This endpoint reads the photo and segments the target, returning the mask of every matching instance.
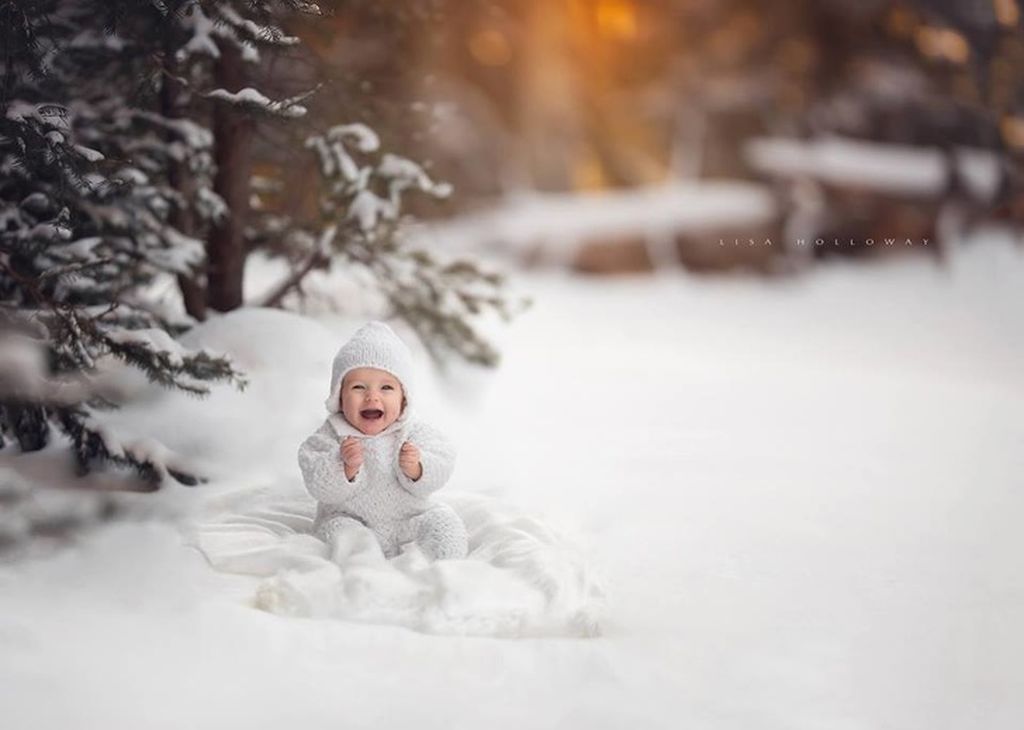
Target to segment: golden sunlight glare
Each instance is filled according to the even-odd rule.
[[[1020,17],[1020,11],[1016,0],[993,0],[994,9],[998,22],[1005,27],[1012,27],[1017,25]]]
[[[1024,117],[1008,115],[1001,120],[1000,127],[1004,140],[1009,146],[1019,149],[1024,149]]]
[[[970,50],[967,42],[963,35],[951,29],[924,26],[918,29],[915,35],[915,41],[921,51],[929,57],[942,59],[959,64],[966,62],[970,54]]]
[[[629,40],[635,38],[637,34],[637,24],[636,9],[629,0],[598,0],[595,9],[595,15],[598,27],[601,33],[607,36],[622,40]]]

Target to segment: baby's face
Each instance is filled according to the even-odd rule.
[[[402,412],[403,390],[399,380],[388,372],[380,369],[363,367],[351,370],[344,377],[341,390],[341,410],[347,421],[361,432],[368,435],[375,435],[382,432],[398,419]]]

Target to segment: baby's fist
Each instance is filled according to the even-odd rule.
[[[422,475],[422,468],[420,450],[410,442],[406,441],[401,448],[399,456],[399,464],[402,471],[410,480],[417,481]]]
[[[353,479],[362,465],[364,458],[362,441],[351,436],[347,436],[341,443],[341,454],[345,469],[346,477],[350,482]]]

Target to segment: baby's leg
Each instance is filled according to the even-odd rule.
[[[314,531],[315,536],[330,545],[330,560],[340,564],[347,562],[352,558],[362,555],[368,558],[383,557],[381,553],[382,548],[376,535],[358,519],[346,516],[336,516],[321,523]]]
[[[410,533],[415,541],[427,556],[436,560],[465,558],[468,551],[468,539],[466,529],[461,519],[450,506],[439,504],[410,519]]]

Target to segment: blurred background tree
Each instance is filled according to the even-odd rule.
[[[976,2],[801,0],[781,6],[761,0],[557,0],[553,2],[480,1],[460,3],[438,0],[411,12],[408,4],[336,3],[337,15],[316,29],[312,46],[323,69],[361,67],[359,77],[332,76],[338,103],[358,107],[386,127],[381,133],[403,135],[411,118],[433,119],[414,135],[424,150],[419,154],[461,189],[460,206],[517,189],[566,190],[637,186],[665,180],[668,176],[750,176],[742,151],[744,139],[763,134],[806,136],[831,132],[877,141],[924,146],[966,144],[997,150],[1013,162],[1020,151],[1021,36],[1018,0],[980,0]],[[359,104],[368,95],[377,101]]]
[[[738,180],[770,183],[780,198],[780,219],[759,229],[727,233],[782,237],[810,183],[822,201],[811,235],[867,239],[876,232],[935,241],[946,219],[1021,221],[1021,28],[1019,0],[979,0],[972,2],[801,0],[781,6],[761,0],[588,0],[455,2],[438,0],[410,13],[406,4],[338,3],[335,18],[319,27],[313,47],[323,70],[361,64],[360,79],[330,78],[344,103],[375,94],[376,101],[359,108],[379,119],[381,135],[415,141],[417,157],[461,192],[452,205],[423,212],[428,218],[500,205],[510,194],[630,190],[680,181]],[[764,138],[809,141],[837,138],[865,143],[843,149],[844,156],[867,159],[920,151],[908,167],[925,171],[944,158],[946,181],[936,190],[882,190],[889,170],[878,164],[872,184],[820,180],[807,172],[813,148],[805,145],[803,172],[763,165],[751,156],[750,143]],[[968,179],[981,167],[982,193]],[[409,120],[427,121],[410,135]]]

